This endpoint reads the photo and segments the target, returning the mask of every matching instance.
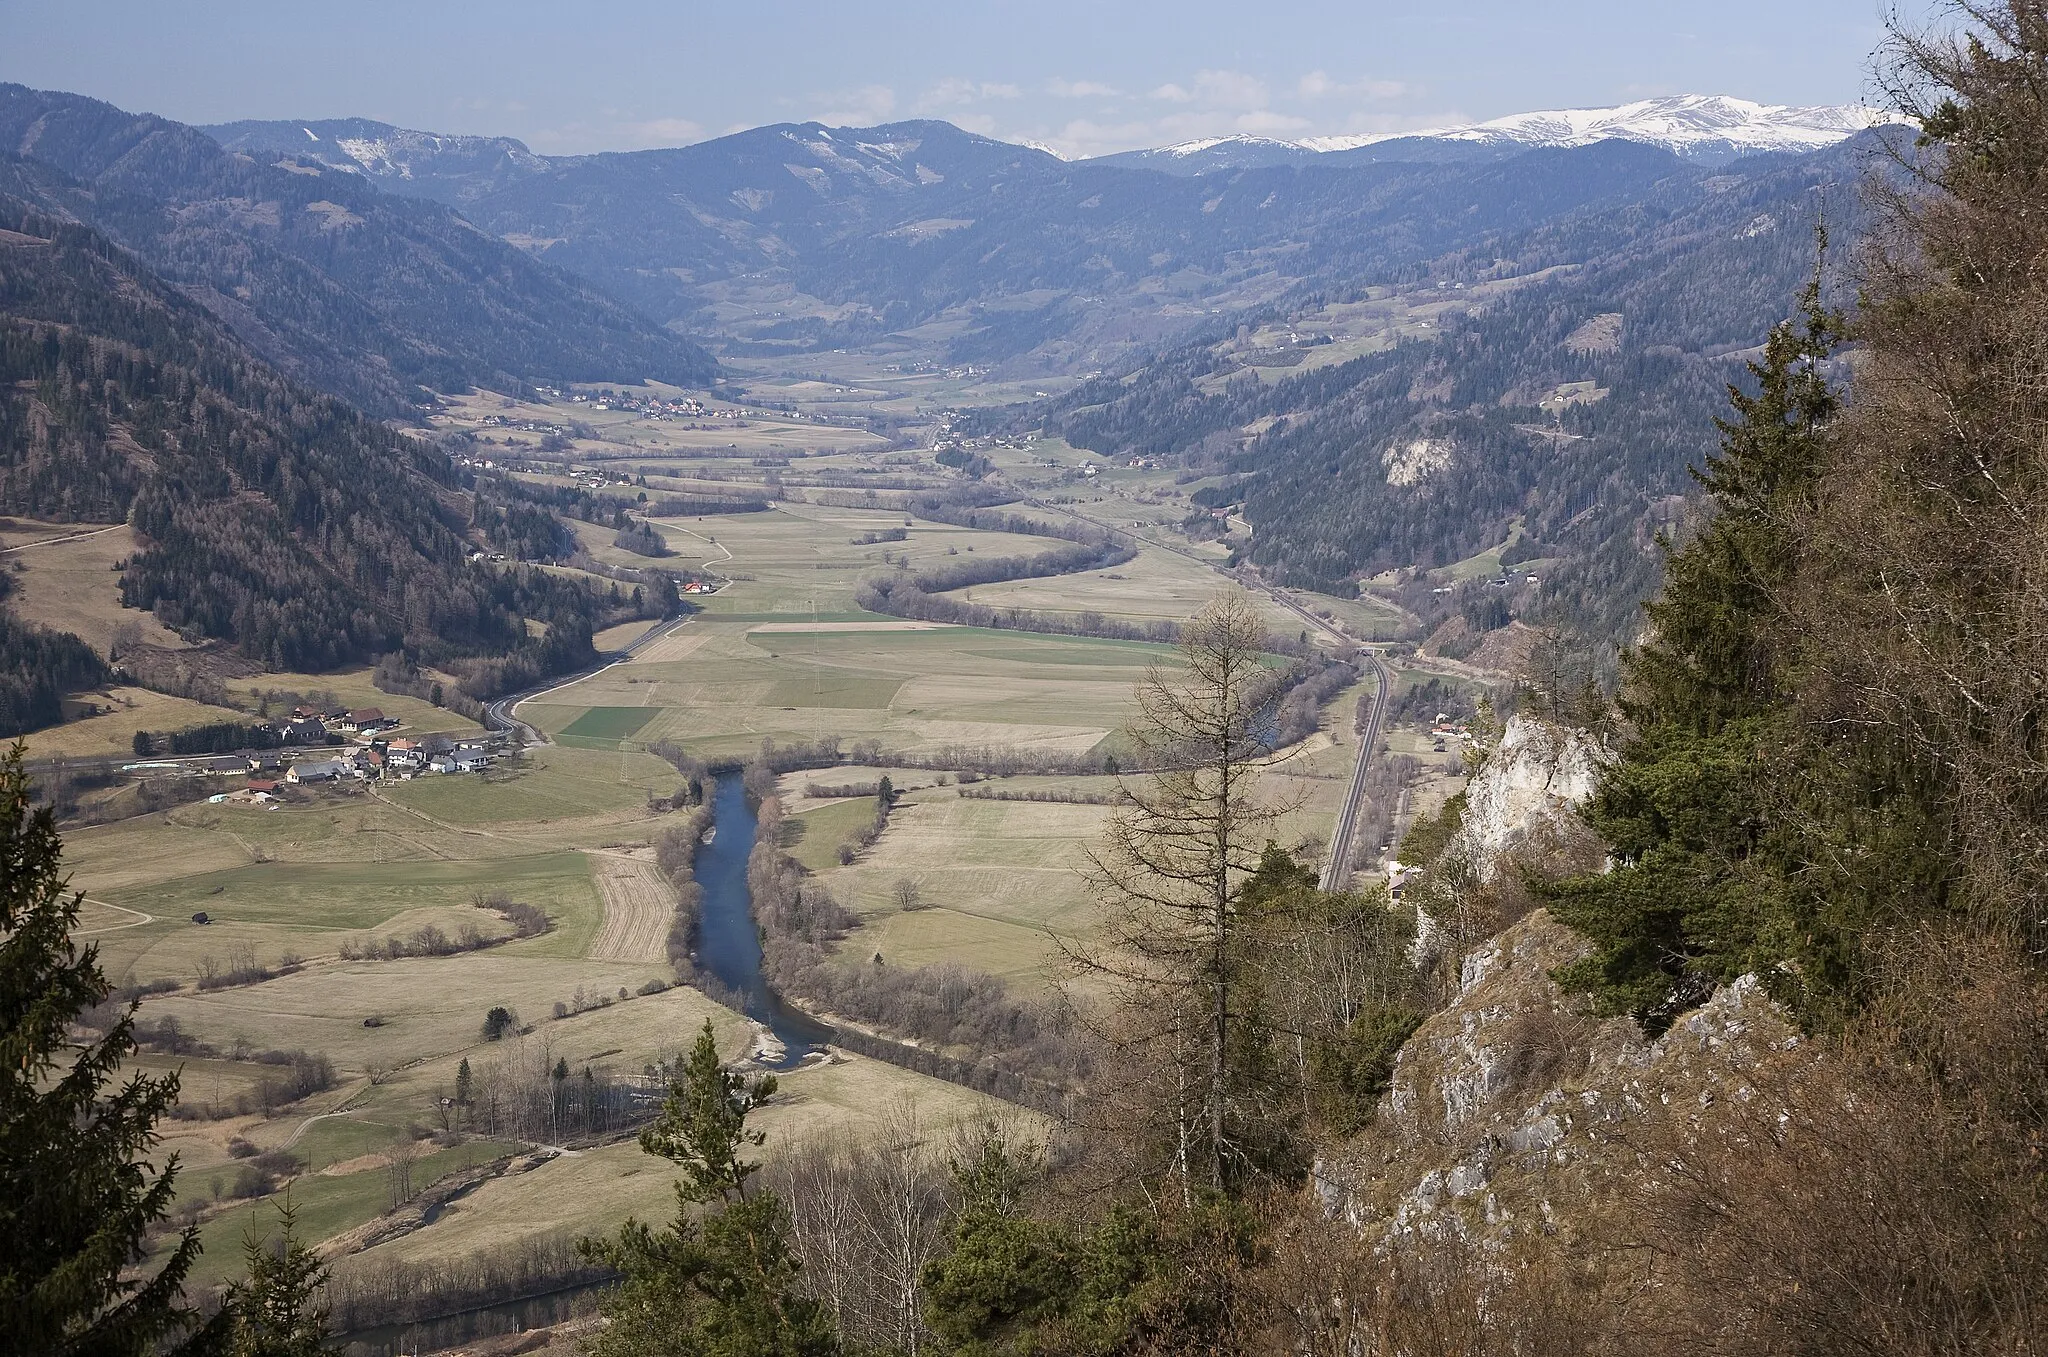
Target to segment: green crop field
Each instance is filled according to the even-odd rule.
[[[641,730],[657,714],[651,708],[614,706],[589,708],[561,730],[562,735],[615,744]]]
[[[783,842],[789,854],[811,871],[818,872],[834,867],[838,863],[837,848],[874,819],[876,801],[870,797],[854,797],[839,801],[807,804],[801,800],[789,802],[783,829]]]

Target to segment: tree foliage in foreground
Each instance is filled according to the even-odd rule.
[[[315,1357],[330,1350],[326,1342],[329,1310],[321,1295],[330,1274],[323,1261],[296,1236],[296,1209],[288,1195],[278,1204],[279,1228],[274,1237],[261,1237],[251,1228],[243,1243],[247,1280],[231,1297],[233,1323],[232,1357]]]
[[[1782,754],[1797,739],[1782,638],[1774,625],[1798,559],[1796,522],[1809,501],[1825,460],[1823,438],[1839,404],[1822,367],[1838,343],[1840,321],[1820,308],[1818,280],[1808,288],[1799,319],[1774,328],[1761,359],[1750,364],[1756,395],[1730,388],[1736,419],[1722,423],[1723,447],[1697,475],[1710,500],[1713,518],[1682,549],[1667,548],[1666,587],[1646,608],[1652,638],[1627,658],[1622,706],[1634,729],[1587,811],[1588,819],[1614,850],[1615,870],[1574,881],[1551,892],[1554,912],[1595,940],[1596,952],[1567,975],[1611,1011],[1633,1011],[1654,1025],[1695,1004],[1718,983],[1804,951],[1787,930],[1795,910],[1788,881],[1796,849],[1767,810]]]
[[[67,1041],[72,1021],[112,993],[93,946],[73,942],[83,894],[68,890],[50,810],[33,808],[19,744],[0,762],[0,1351],[94,1357],[165,1352],[191,1354],[219,1352],[226,1338],[226,1317],[201,1325],[180,1294],[200,1247],[195,1229],[188,1228],[159,1264],[148,1265],[148,1231],[169,1212],[174,1193],[175,1155],[158,1169],[146,1157],[159,1140],[153,1127],[177,1099],[177,1077],[134,1075],[116,1085],[120,1064],[133,1050],[133,1008],[80,1048]]]
[[[764,1141],[762,1133],[746,1129],[747,1115],[775,1091],[772,1076],[749,1081],[723,1067],[708,1019],[656,1122],[639,1137],[642,1149],[680,1164],[684,1176],[676,1183],[677,1213],[660,1231],[630,1220],[615,1239],[584,1241],[585,1256],[619,1270],[625,1281],[603,1304],[608,1323],[590,1345],[594,1357],[656,1357],[659,1353],[711,1357],[829,1357],[840,1346],[819,1302],[799,1290],[799,1264],[790,1243],[787,1210],[774,1194],[749,1183],[761,1166],[746,1154]]]

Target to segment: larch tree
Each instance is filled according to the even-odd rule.
[[[1233,1061],[1252,1052],[1254,1027],[1237,944],[1241,897],[1283,808],[1257,796],[1261,762],[1270,751],[1261,737],[1273,676],[1264,661],[1266,634],[1249,602],[1232,594],[1209,604],[1183,628],[1177,666],[1155,665],[1137,688],[1139,714],[1129,729],[1130,760],[1144,774],[1120,777],[1121,800],[1091,858],[1093,882],[1107,914],[1095,938],[1068,955],[1077,973],[1109,984],[1119,1002],[1112,1038],[1139,1079],[1128,1086],[1137,1104],[1113,1115],[1137,1111],[1164,1143],[1168,1171],[1185,1193],[1233,1191],[1249,1168],[1240,1125],[1249,1108],[1233,1075]]]

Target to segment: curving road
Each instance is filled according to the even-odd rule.
[[[694,614],[686,614],[657,625],[623,648],[605,656],[599,664],[538,686],[492,700],[484,706],[484,724],[488,730],[514,734],[525,744],[549,744],[545,733],[516,716],[517,707],[525,702],[548,694],[595,676],[632,659],[638,652],[687,623]]]

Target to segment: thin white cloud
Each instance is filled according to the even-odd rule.
[[[925,111],[969,105],[990,100],[1013,100],[1022,97],[1022,90],[1014,84],[995,82],[980,82],[959,77],[946,77],[922,96],[917,105]]]
[[[816,96],[815,100],[825,103],[825,108],[814,115],[813,120],[831,126],[869,126],[887,121],[895,111],[896,97],[892,88],[883,85],[873,84],[851,90]]]
[[[1113,86],[1101,82],[1086,80],[1070,81],[1060,77],[1053,77],[1046,85],[1046,92],[1056,98],[1120,98],[1123,92]]]
[[[702,139],[704,127],[693,120],[682,118],[658,118],[627,124],[622,130],[629,136],[647,146],[667,146],[687,144]]]
[[[1208,107],[1250,110],[1264,106],[1269,99],[1266,84],[1256,77],[1237,71],[1204,69],[1198,72],[1192,81],[1186,83],[1170,82],[1154,87],[1149,96],[1158,101],[1181,104],[1198,104]]]
[[[600,110],[603,121],[573,121],[554,128],[539,129],[522,138],[532,148],[543,153],[585,153],[595,150],[630,151],[687,145],[705,139],[706,129],[694,120],[678,117],[637,118],[632,111],[610,108]]]
[[[1268,102],[1267,87],[1263,81],[1244,73],[1225,70],[1203,70],[1197,74],[1194,90],[1196,100],[1210,105],[1247,110],[1261,108]]]
[[[1416,93],[1414,87],[1402,81],[1367,78],[1351,81],[1337,80],[1322,70],[1314,70],[1300,77],[1296,86],[1296,96],[1309,100],[1338,98],[1386,101],[1408,97]]]

